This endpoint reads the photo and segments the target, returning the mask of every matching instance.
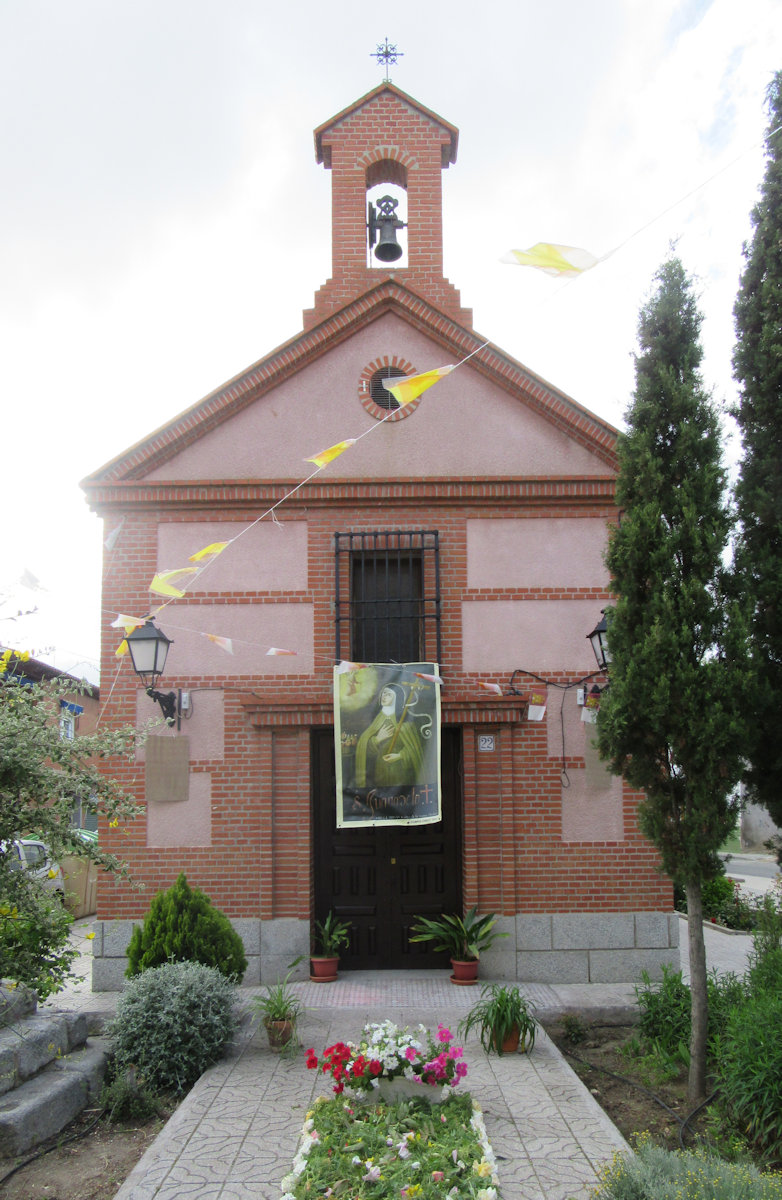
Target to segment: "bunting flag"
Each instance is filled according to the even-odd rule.
[[[434,683],[441,685],[443,685],[444,682],[441,676],[436,674],[431,674],[416,672],[416,677]]]
[[[126,639],[123,639],[117,648],[115,652],[115,657],[122,657],[128,654],[129,650],[128,644]]]
[[[386,381],[381,381],[385,390],[392,394],[400,406],[404,406],[417,398],[424,392],[455,369],[455,365],[448,365],[413,376],[397,379],[393,384]]]
[[[601,260],[584,249],[559,244],[540,242],[526,250],[509,250],[499,261],[506,263],[533,267],[555,276],[576,276],[596,265]]]
[[[282,648],[274,647],[270,647],[265,654],[268,656],[298,656],[298,651]]]
[[[233,656],[233,648],[232,639],[210,634],[206,634],[207,639]]]
[[[205,560],[211,560],[221,554],[225,548],[231,544],[231,540],[213,543],[205,547],[189,557],[189,561],[194,562],[202,562],[206,565]]]
[[[498,684],[489,682],[478,681],[477,686],[502,696],[502,692],[501,688]]]
[[[144,619],[140,619],[126,614],[120,613],[111,624],[111,628],[122,628],[128,634],[137,628],[144,624]]]
[[[161,572],[155,575],[148,588],[150,592],[160,595],[180,598],[184,596],[185,592],[173,585],[172,580],[177,579],[181,576],[198,574],[198,568],[180,568]]]
[[[355,444],[356,439],[347,439],[337,443],[318,453],[305,459],[304,461],[311,462],[321,469],[338,457],[346,450],[350,447]]]
[[[339,675],[348,673],[352,671],[364,668],[367,664],[354,662],[347,660],[341,660],[334,669],[335,674]]]

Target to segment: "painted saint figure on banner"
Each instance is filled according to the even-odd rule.
[[[432,664],[355,664],[335,669],[335,723],[337,802],[337,827],[385,824],[391,822],[407,824],[431,823],[440,820],[439,681],[422,678],[421,671],[435,671]]]
[[[359,786],[384,786],[415,783],[420,779],[424,756],[422,736],[414,720],[405,721],[407,710],[399,688],[391,683],[382,688],[379,697],[380,709],[372,722],[358,739],[355,761],[355,783]]]

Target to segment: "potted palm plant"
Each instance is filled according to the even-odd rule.
[[[311,970],[310,979],[314,982],[331,982],[336,980],[340,953],[340,949],[349,944],[350,923],[338,920],[334,912],[330,911],[323,922],[315,921],[312,938]]]
[[[497,917],[493,912],[478,918],[476,905],[462,917],[457,914],[443,914],[436,918],[417,916],[410,935],[410,942],[431,942],[434,951],[449,953],[453,969],[451,981],[457,984],[474,984],[477,978],[478,966],[481,952],[489,948],[498,938],[508,936],[507,932],[493,930]]]
[[[482,988],[481,998],[459,1025],[459,1030],[465,1037],[473,1028],[477,1029],[482,1044],[487,1053],[495,1050],[500,1057],[503,1053],[515,1053],[521,1044],[522,1051],[531,1050],[534,1045],[538,1023],[531,1010],[531,1005],[515,985],[508,986],[495,983]]]
[[[290,977],[303,956],[299,956],[289,966],[285,977],[272,985],[266,985],[265,992],[254,999],[252,1006],[266,1028],[269,1044],[273,1048],[285,1048],[294,1038],[298,1018],[304,1013],[304,1005],[290,986]]]

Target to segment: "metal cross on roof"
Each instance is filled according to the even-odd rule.
[[[376,58],[379,65],[385,67],[385,82],[391,82],[388,72],[389,65],[396,64],[399,58],[404,57],[403,53],[398,51],[396,45],[389,43],[386,37],[383,45],[378,44],[376,52],[373,52],[370,56]]]

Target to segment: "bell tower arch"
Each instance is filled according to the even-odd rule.
[[[443,275],[442,227],[442,172],[457,160],[458,130],[387,81],[315,130],[316,161],[332,172],[332,276],[316,293],[314,307],[304,312],[304,329],[309,329],[386,278],[394,278],[467,328],[472,327],[472,311],[462,307],[459,292]],[[368,239],[369,193],[380,184],[391,185],[393,199],[401,189],[406,200],[406,213],[397,228],[399,245],[408,256],[403,266],[388,251],[389,262],[378,259]],[[385,235],[388,245],[393,236],[386,228]]]

